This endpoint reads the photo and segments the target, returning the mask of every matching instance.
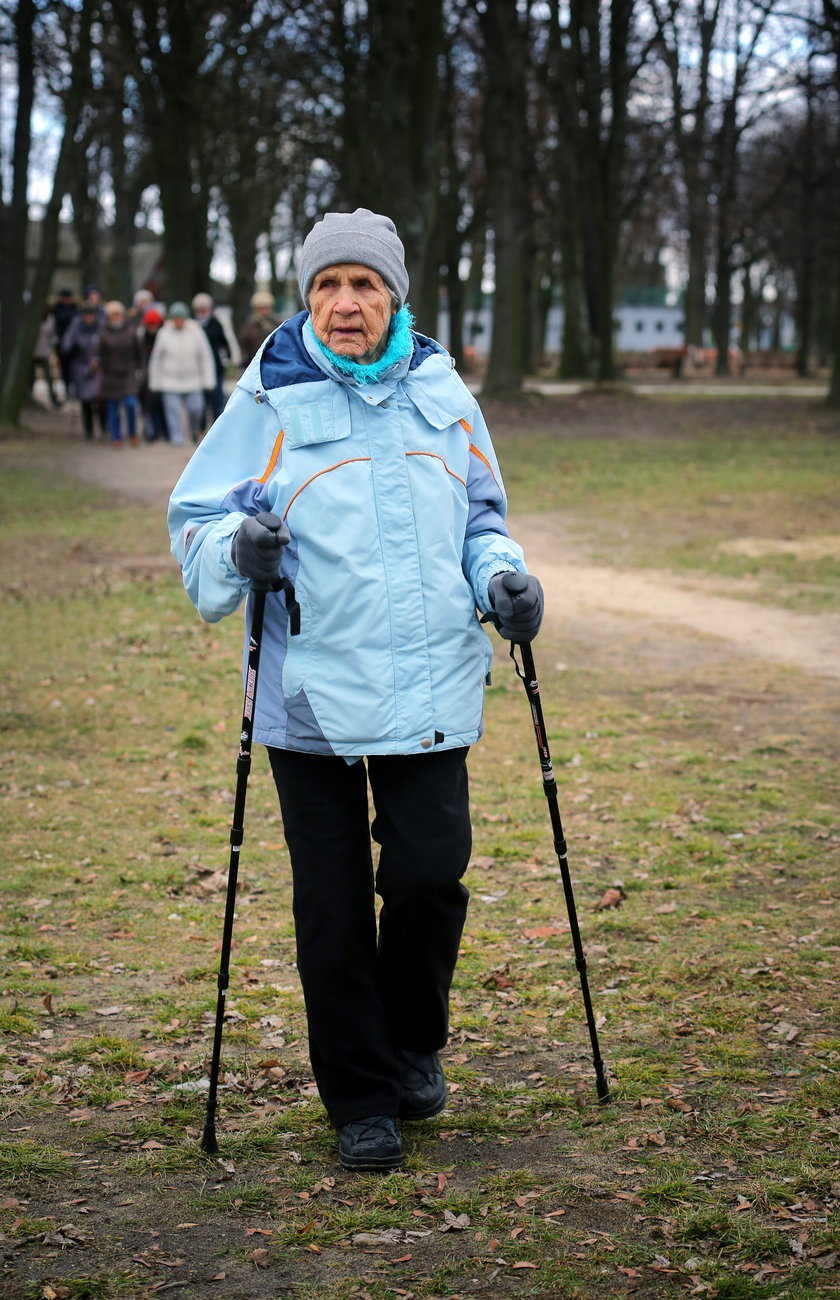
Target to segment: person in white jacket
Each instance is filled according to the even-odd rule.
[[[216,376],[212,349],[200,324],[190,318],[189,308],[182,302],[175,302],[168,309],[166,322],[159,332],[149,358],[149,391],[161,393],[169,441],[177,446],[185,443],[182,414],[185,409],[192,442],[197,443],[203,431],[204,391],[214,386]]]

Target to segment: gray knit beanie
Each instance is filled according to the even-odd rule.
[[[404,305],[408,292],[409,280],[404,261],[404,247],[390,218],[359,207],[352,213],[329,212],[317,222],[304,241],[298,278],[301,297],[308,308],[313,277],[325,267],[346,263],[355,263],[376,270],[396,296],[400,307]]]

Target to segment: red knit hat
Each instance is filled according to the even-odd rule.
[[[161,313],[152,308],[145,312],[143,318],[143,325],[147,327],[153,325],[162,325],[163,321],[163,317]]]

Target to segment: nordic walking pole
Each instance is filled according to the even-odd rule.
[[[600,1103],[607,1104],[612,1100],[604,1063],[601,1057],[597,1032],[587,977],[587,965],[579,929],[572,884],[568,863],[567,850],[558,804],[557,785],[553,771],[533,657],[530,644],[512,642],[510,652],[517,674],[523,682],[530,705],[542,772],[543,788],[548,804],[556,851],[559,862],[575,957],[575,962],[579,977],[592,1049],[598,1099]],[[522,672],[517,664],[515,652],[518,647],[522,660]]]
[[[215,1127],[217,1091],[233,929],[240,848],[244,839],[244,817],[248,778],[250,770],[253,725],[267,587],[252,583],[253,600],[243,712],[237,763],[237,781],[233,817],[230,832],[230,855],[219,971],[217,981],[217,1004],[205,1123],[200,1145],[207,1154],[215,1154],[218,1150]],[[290,634],[295,635],[300,629],[300,617],[293,586],[288,579],[277,579],[271,590],[284,589]],[[277,517],[264,514],[256,517],[267,527],[273,527],[268,518],[279,524]]]

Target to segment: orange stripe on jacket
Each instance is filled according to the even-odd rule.
[[[266,482],[276,466],[284,436],[284,430],[281,429],[276,440],[269,462],[262,476],[254,480],[261,483]]]
[[[466,487],[466,482],[451,470],[442,457],[435,453],[416,451],[418,452],[407,452],[406,456],[428,456],[440,460],[446,471],[450,476],[454,477]]]
[[[265,484],[275,467],[278,459],[284,436],[284,430],[281,429],[275,442],[269,462],[262,476],[250,480]],[[185,553],[189,549],[190,541],[193,534],[203,525],[195,524],[185,535],[185,541],[184,545]]]
[[[470,444],[469,450],[479,458],[483,462],[490,472],[495,481],[498,483],[492,466],[485,456],[483,454],[474,444]]]
[[[336,469],[348,464],[358,462],[366,462],[370,461],[371,457],[355,457],[336,464],[318,472],[305,482],[301,486],[294,494],[290,500],[283,515],[283,519],[285,520],[293,503],[304,489],[317,478]]]
[[[464,418],[460,418],[459,422],[468,434],[472,434],[472,427]]]

